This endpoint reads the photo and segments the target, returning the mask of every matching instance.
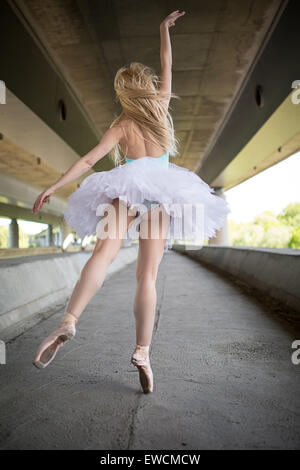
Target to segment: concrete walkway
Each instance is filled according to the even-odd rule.
[[[163,257],[157,282],[158,310],[151,355],[155,381],[155,392],[149,396],[141,393],[136,369],[129,363],[135,342],[134,320],[132,310],[135,291],[135,262],[105,281],[103,287],[90,303],[80,320],[76,337],[61,349],[53,363],[44,370],[38,370],[31,363],[38,345],[57,325],[63,312],[54,315],[7,344],[7,365],[0,365],[1,385],[0,408],[0,449],[7,449],[280,449],[300,449],[300,367],[291,363],[291,343],[300,336],[274,317],[253,298],[244,293],[231,282],[178,253],[170,252]]]

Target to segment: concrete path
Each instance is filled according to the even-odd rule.
[[[7,344],[7,365],[0,365],[1,385],[0,408],[0,449],[255,449],[300,449],[300,367],[291,363],[291,341],[300,338],[291,329],[271,315],[254,299],[244,293],[229,281],[180,254],[171,252],[164,255],[157,282],[158,310],[151,355],[155,381],[155,392],[151,395],[143,395],[140,390],[137,371],[129,362],[135,342],[134,320],[132,310],[135,291],[135,262],[105,281],[103,287],[90,303],[80,320],[76,337],[61,349],[53,363],[44,370],[38,370],[31,363],[38,345],[57,325],[63,312],[54,315]]]

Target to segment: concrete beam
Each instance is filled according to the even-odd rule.
[[[60,225],[62,224],[62,218],[49,214],[43,212],[39,212],[38,214],[33,213],[32,210],[26,208],[4,203],[0,203],[0,217],[16,218],[36,222],[47,224]]]
[[[11,204],[11,205],[25,208],[32,209],[34,202],[42,190],[31,186],[30,185],[5,174],[0,174],[0,202]],[[49,214],[60,218],[67,206],[67,202],[53,195],[50,199],[50,203],[45,204],[42,209],[41,214]]]
[[[0,16],[1,20],[0,35],[0,42],[4,47],[0,48],[1,78],[12,92],[37,115],[74,150],[80,155],[85,154],[99,142],[100,135],[82,105],[80,101],[55,64],[20,10],[14,2],[2,1],[0,5]]]
[[[300,61],[295,59],[299,56],[298,47],[300,40],[300,31],[298,23],[300,12],[300,3],[296,0],[291,0],[283,2],[259,51],[242,85],[223,122],[206,152],[201,167],[197,169],[198,175],[210,184],[217,178],[266,122],[287,97],[291,91],[292,82],[300,77]],[[241,164],[239,173],[230,183],[226,182],[226,190],[228,185],[233,186],[244,176],[244,169]],[[279,153],[277,161],[282,159]]]
[[[228,189],[242,182],[282,160],[299,150],[300,146],[300,103],[297,104],[293,101],[296,93],[294,89],[279,107],[253,137],[227,166],[223,172],[212,182],[212,185],[222,186]],[[300,97],[300,89],[296,91]]]

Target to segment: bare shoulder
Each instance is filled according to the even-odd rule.
[[[119,120],[118,125],[119,125],[124,128],[128,128],[132,126],[133,122],[130,118],[126,117],[123,117]]]
[[[122,137],[126,139],[132,134],[133,127],[136,127],[134,121],[131,119],[126,117],[122,117],[118,123],[122,130]]]
[[[124,132],[124,128],[122,123],[121,122],[117,122],[119,123],[116,123],[111,127],[107,130],[112,134],[113,134],[120,139],[122,139]]]

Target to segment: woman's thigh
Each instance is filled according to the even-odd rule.
[[[110,212],[106,211],[102,220],[97,229],[97,241],[94,250],[96,254],[99,250],[106,251],[114,258],[121,246],[123,240],[130,225],[136,217],[136,215],[129,215],[128,208],[125,204],[121,203],[119,205],[119,198],[115,198],[111,203]]]
[[[138,280],[141,275],[151,273],[153,279],[156,279],[158,268],[163,256],[165,243],[167,237],[170,224],[170,216],[161,205],[156,207],[144,214],[140,226],[139,247],[136,271],[136,279]]]

